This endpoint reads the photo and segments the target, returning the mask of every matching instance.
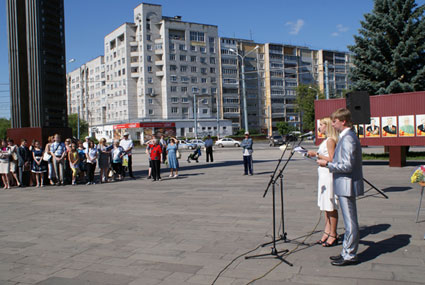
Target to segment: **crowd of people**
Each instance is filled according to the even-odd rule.
[[[86,137],[84,142],[75,139],[67,138],[63,143],[59,133],[49,137],[44,147],[38,140],[33,140],[29,146],[27,139],[22,139],[19,146],[15,144],[13,139],[2,140],[0,151],[0,174],[2,178],[1,182],[4,189],[8,189],[14,186],[20,187],[27,186],[43,187],[48,183],[52,185],[59,185],[83,183],[88,185],[96,184],[95,177],[96,166],[99,168],[100,183],[106,183],[112,180],[123,180],[127,171],[131,178],[134,178],[132,170],[132,151],[134,144],[126,132],[121,140],[114,140],[113,145],[107,145],[106,140],[102,138],[97,146],[90,137]]]

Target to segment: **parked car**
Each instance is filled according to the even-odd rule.
[[[204,140],[203,142],[201,139],[191,139],[193,140],[189,140],[189,143],[195,146],[193,148],[200,146],[201,148],[205,146]]]
[[[179,140],[179,148],[182,149],[194,149],[195,147],[195,145],[188,142],[184,140]]]
[[[280,145],[284,144],[284,140],[282,136],[280,135],[274,135],[269,138],[269,146],[273,146]]]
[[[240,147],[241,143],[240,141],[235,140],[231,138],[223,138],[221,139],[216,141],[215,144],[216,146],[220,147],[231,146]]]

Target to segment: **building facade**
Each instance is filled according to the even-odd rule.
[[[7,14],[9,55],[10,77],[11,111],[11,118],[12,128],[66,128],[68,125],[66,103],[65,38],[64,31],[64,0],[47,0],[43,1],[29,0],[6,0]]]

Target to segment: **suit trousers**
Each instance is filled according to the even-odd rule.
[[[248,175],[248,170],[250,175],[254,174],[253,173],[253,168],[252,163],[253,165],[252,159],[252,155],[245,155],[243,156],[244,166],[244,174]]]
[[[213,161],[213,148],[211,145],[210,147],[206,147],[206,162],[209,162],[209,159],[212,163]]]
[[[338,196],[340,206],[343,216],[345,231],[343,244],[343,248],[341,254],[344,260],[352,260],[357,258],[356,254],[358,249],[359,241],[360,236],[357,216],[356,201],[356,197]]]
[[[57,160],[53,157],[52,159],[53,167],[55,173],[58,180],[58,182],[63,183],[64,181],[64,159],[63,159],[59,161]]]

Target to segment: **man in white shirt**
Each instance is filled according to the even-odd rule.
[[[126,154],[128,157],[128,168],[129,176],[134,179],[133,173],[132,170],[132,152],[133,146],[134,148],[133,142],[130,138],[129,140],[129,133],[127,132],[125,132],[123,136],[124,138],[120,141],[120,145],[124,150]],[[125,171],[123,171],[123,175],[125,178]]]
[[[85,137],[85,142],[83,142],[83,146],[86,151],[88,148],[88,144],[90,140],[90,137],[88,136]]]

